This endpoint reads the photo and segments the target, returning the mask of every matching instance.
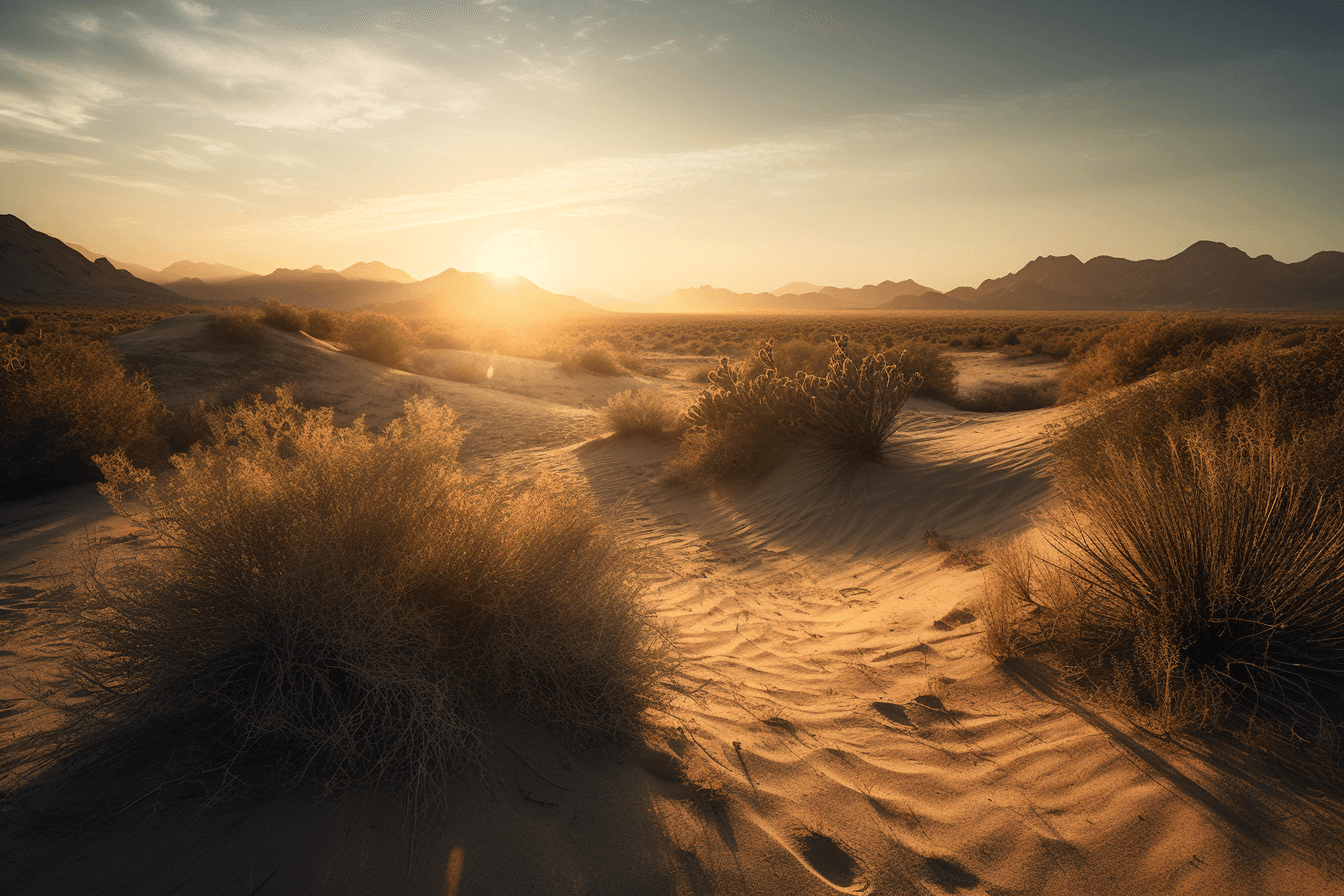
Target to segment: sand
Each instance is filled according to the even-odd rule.
[[[1344,893],[1344,828],[1338,795],[1296,790],[1262,763],[1224,743],[1164,739],[1085,701],[1030,667],[999,666],[983,651],[977,609],[985,570],[946,566],[924,532],[972,547],[1034,527],[1032,514],[1055,501],[1042,434],[1062,409],[991,415],[957,411],[930,399],[911,400],[895,442],[894,462],[839,483],[818,457],[799,454],[757,487],[715,495],[670,487],[655,478],[674,448],[644,440],[607,438],[598,407],[621,388],[667,389],[688,402],[698,388],[686,378],[706,363],[681,363],[667,379],[567,376],[545,362],[493,357],[494,376],[478,386],[432,380],[354,359],[305,336],[270,333],[262,347],[212,348],[191,315],[120,338],[116,345],[151,375],[170,406],[187,407],[204,392],[282,374],[304,399],[380,425],[412,394],[432,394],[455,408],[466,429],[465,462],[568,476],[595,495],[649,550],[648,604],[676,626],[694,694],[657,719],[645,745],[624,752],[567,755],[536,731],[504,730],[488,779],[462,781],[442,816],[408,829],[395,794],[359,792],[327,797],[305,787],[210,806],[191,788],[136,789],[136,782],[114,781],[55,814],[6,818],[0,834],[0,889],[8,893],[457,893],[463,894]],[[0,661],[8,671],[54,677],[62,632],[43,623],[42,607],[60,598],[80,544],[134,537],[88,485],[0,507]],[[41,716],[6,683],[0,713],[10,731],[41,723]],[[976,355],[976,377],[1012,382],[1013,367]]]

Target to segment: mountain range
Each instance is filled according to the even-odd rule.
[[[166,287],[142,278],[81,246],[71,246],[32,228],[14,215],[0,215],[0,299],[23,303],[59,300],[124,301],[131,298],[181,302],[187,299],[210,304],[250,304],[269,298],[304,306],[346,310],[372,307],[406,315],[443,315],[463,319],[479,318],[495,321],[602,313],[576,297],[549,292],[521,277],[503,278],[451,268],[419,282],[407,273],[377,261],[356,263],[340,272],[317,265],[302,270],[281,268],[263,276],[225,265],[181,261],[157,272],[139,265],[128,266],[161,279],[185,273],[193,275],[169,280]]]
[[[247,304],[269,298],[304,306],[348,310],[373,307],[401,314],[436,314],[501,320],[623,311],[720,312],[876,310],[1140,310],[1145,309],[1344,310],[1344,252],[1323,251],[1297,263],[1282,263],[1267,255],[1252,257],[1239,249],[1214,241],[1199,241],[1169,259],[1137,261],[1102,255],[1083,262],[1073,255],[1036,257],[1018,271],[940,293],[910,279],[846,288],[795,281],[764,293],[739,293],[707,285],[682,289],[646,303],[626,302],[595,290],[578,290],[592,301],[548,291],[521,277],[507,278],[450,268],[423,281],[378,261],[360,262],[339,271],[317,265],[304,269],[279,268],[264,276],[228,265],[182,260],[159,271],[140,265],[111,261],[79,245],[69,245],[33,229],[13,215],[0,215],[0,299],[20,301],[44,298],[191,300],[215,304]]]

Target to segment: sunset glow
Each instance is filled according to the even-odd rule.
[[[610,0],[556,4],[513,0],[375,8],[342,1],[289,5],[152,0],[115,5],[19,0],[0,11],[0,172],[5,212],[117,260],[160,268],[181,259],[221,262],[258,272],[377,259],[424,279],[449,267],[525,276],[552,291],[588,286],[636,300],[703,283],[752,292],[798,280],[846,286],[909,277],[941,290],[999,275],[1042,253],[1165,258],[1204,238],[1296,262],[1321,249],[1343,249],[1344,9],[1333,3],[1250,4],[883,3],[697,2],[673,4]]]

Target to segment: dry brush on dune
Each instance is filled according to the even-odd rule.
[[[685,414],[686,431],[670,471],[674,480],[690,483],[711,483],[757,479],[771,471],[797,444],[808,443],[821,448],[842,463],[882,462],[901,410],[923,380],[903,353],[890,359],[883,353],[860,355],[852,350],[847,336],[835,335],[826,373],[785,375],[776,362],[770,339],[759,346],[752,364],[733,364],[725,357],[709,376],[709,385]]]
[[[336,786],[377,779],[408,786],[426,800],[442,793],[450,778],[483,759],[494,719],[505,711],[544,727],[570,747],[622,739],[641,729],[648,709],[661,705],[675,670],[669,639],[640,603],[636,553],[579,492],[559,482],[469,478],[455,459],[462,435],[450,410],[423,399],[407,402],[404,415],[380,433],[334,426],[330,409],[304,410],[282,389],[270,403],[257,399],[211,415],[212,443],[175,457],[172,476],[157,478],[119,453],[100,457],[108,500],[149,532],[154,549],[91,565],[78,614],[72,672],[94,696],[68,708],[69,723],[54,736],[66,744],[49,755],[75,763],[128,759],[134,746],[172,730],[197,762],[275,767]]]
[[[1336,334],[1284,348],[1268,337],[1220,347],[1189,369],[1093,401],[1052,439],[1058,478],[1068,504],[1046,527],[1047,545],[1033,550],[1018,543],[999,552],[987,593],[987,632],[992,653],[1044,655],[1169,729],[1228,730],[1293,755],[1337,764],[1344,753],[1344,479],[1336,463],[1344,444],[1344,340]]]

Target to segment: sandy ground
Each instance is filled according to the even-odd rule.
[[[383,423],[409,394],[432,394],[453,406],[467,429],[466,460],[570,476],[613,510],[650,550],[649,604],[679,632],[688,676],[700,689],[657,723],[644,746],[619,755],[566,755],[532,731],[505,731],[488,781],[463,781],[442,818],[407,828],[394,795],[364,792],[325,798],[304,788],[207,807],[197,792],[113,782],[53,813],[11,813],[0,832],[0,891],[8,893],[898,894],[907,893],[1344,893],[1344,841],[1339,798],[1290,788],[1263,765],[1224,744],[1164,740],[1087,704],[1031,669],[996,665],[981,649],[976,611],[984,570],[946,567],[923,533],[971,545],[1032,527],[1030,513],[1053,500],[1041,429],[1062,416],[1058,409],[993,415],[956,411],[932,400],[911,401],[896,441],[895,462],[838,484],[817,457],[798,456],[756,488],[725,496],[688,492],[656,481],[673,448],[641,440],[605,438],[599,404],[625,387],[667,389],[689,400],[691,364],[664,380],[569,377],[542,362],[494,357],[491,381],[475,386],[425,379],[344,356],[308,337],[271,334],[260,348],[212,349],[192,317],[167,320],[116,343],[176,408],[247,383],[292,381],[303,400]],[[0,507],[0,665],[59,690],[60,631],[44,621],[43,608],[61,599],[82,545],[127,540],[128,530],[87,485]],[[8,681],[0,692],[0,726],[40,725],[40,717]],[[981,380],[1037,372],[975,357]]]

